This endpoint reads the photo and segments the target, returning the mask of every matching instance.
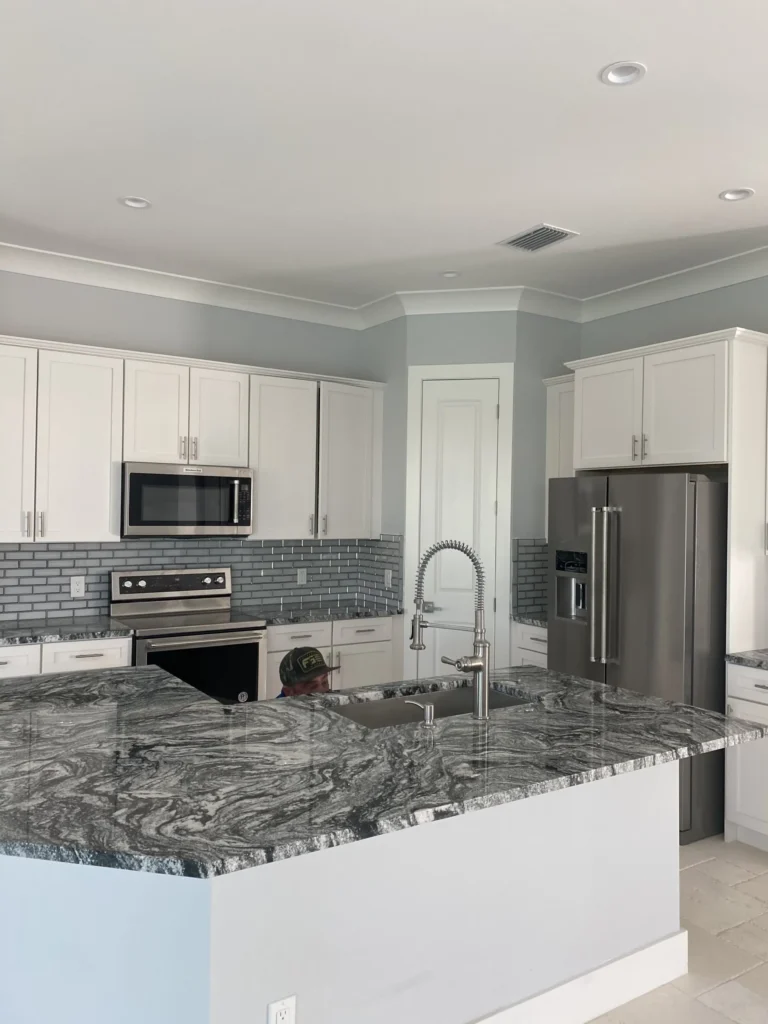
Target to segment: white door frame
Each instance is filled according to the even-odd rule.
[[[404,548],[404,602],[405,613],[404,678],[415,678],[417,653],[410,650],[411,617],[414,610],[413,593],[420,554],[418,548],[421,511],[420,491],[421,469],[423,382],[427,380],[484,379],[499,379],[499,407],[497,474],[498,514],[496,520],[496,593],[486,596],[486,617],[494,616],[494,649],[491,656],[496,666],[506,666],[509,657],[511,620],[510,615],[512,514],[512,447],[514,363],[481,363],[419,366],[409,366],[406,459],[406,506]],[[497,600],[495,613],[493,607],[494,596]],[[430,643],[428,629],[425,642]]]

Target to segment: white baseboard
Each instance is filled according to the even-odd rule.
[[[738,825],[726,822],[725,829],[725,842],[738,841],[759,849],[768,853],[768,836],[760,832]]]
[[[688,967],[688,931],[682,930],[662,940],[523,1002],[487,1017],[478,1024],[584,1024],[687,973]]]

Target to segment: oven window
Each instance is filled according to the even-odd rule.
[[[129,488],[129,522],[131,526],[214,526],[232,524],[234,515],[234,489],[232,478],[206,476],[192,477],[159,474],[131,473]]]
[[[260,648],[259,642],[252,641],[218,646],[205,646],[166,650],[152,650],[147,652],[147,664],[157,665],[221,703],[241,703],[257,700]]]

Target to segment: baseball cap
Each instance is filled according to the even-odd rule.
[[[321,652],[315,648],[309,647],[299,647],[288,652],[283,658],[279,667],[279,673],[281,684],[289,686],[311,681],[319,676],[335,670],[327,665]]]

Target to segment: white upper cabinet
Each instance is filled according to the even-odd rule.
[[[374,536],[374,515],[376,476],[380,471],[380,444],[375,441],[376,425],[375,393],[372,389],[336,383],[320,382],[319,496],[319,537],[362,538]]]
[[[37,371],[37,351],[31,348],[2,346],[0,350],[0,541],[13,543],[32,538],[34,508]]]
[[[726,341],[718,341],[700,345],[650,354],[644,358],[643,443],[643,463],[657,465],[725,462],[727,458],[726,444],[727,388],[726,357]]]
[[[169,463],[184,463],[188,462],[189,406],[190,375],[189,366],[166,363],[125,360],[124,457],[125,461]]]
[[[582,469],[630,466],[639,464],[642,435],[643,358],[631,358],[577,369],[575,376],[574,421],[574,469]]]
[[[119,539],[122,440],[123,360],[77,353],[42,350],[39,354],[37,455],[36,539],[44,541],[107,541]]]
[[[254,470],[253,537],[261,539],[302,538],[315,535],[318,385],[316,381],[256,375],[250,375],[250,467]]]
[[[189,461],[205,465],[243,467],[248,465],[248,399],[249,374],[243,373],[194,367],[190,368]]]

